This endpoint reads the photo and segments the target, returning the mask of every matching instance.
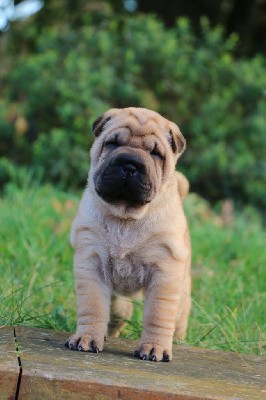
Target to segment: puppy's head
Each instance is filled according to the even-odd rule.
[[[151,202],[159,193],[164,184],[174,172],[177,159],[185,149],[185,140],[177,126],[164,118],[156,112],[142,108],[127,108],[123,109],[111,109],[96,120],[93,125],[93,131],[96,137],[91,151],[91,159],[92,163],[90,174],[96,192],[106,203],[117,206],[122,205],[138,208]]]

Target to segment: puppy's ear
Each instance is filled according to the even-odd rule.
[[[92,127],[95,137],[98,137],[104,129],[105,125],[111,118],[111,116],[106,117],[105,115],[102,115],[96,119],[93,123]]]
[[[173,152],[178,155],[178,157],[185,151],[186,145],[186,141],[182,134],[177,126],[173,129],[170,129],[169,132],[169,142],[171,146]]]

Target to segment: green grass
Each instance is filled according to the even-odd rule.
[[[190,320],[186,343],[190,345],[248,353],[265,354],[265,313],[266,295],[265,291],[266,271],[266,260],[265,233],[260,225],[258,217],[252,209],[246,209],[236,216],[234,225],[227,228],[223,227],[219,218],[203,200],[191,195],[186,199],[185,206],[190,223],[193,251],[193,308]],[[73,331],[75,327],[76,309],[72,265],[73,252],[69,244],[69,232],[71,221],[76,211],[79,199],[77,195],[66,194],[48,186],[33,185],[18,190],[15,185],[8,185],[4,196],[0,199],[0,325],[19,324],[63,330]],[[127,326],[124,336],[137,338],[141,330],[141,305],[136,303],[133,319]]]

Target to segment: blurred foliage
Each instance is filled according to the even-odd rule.
[[[230,34],[236,32],[239,36],[241,40],[238,49],[239,54],[252,55],[259,51],[265,53],[266,49],[266,43],[265,39],[266,29],[266,0],[180,0],[176,1],[168,0],[132,0],[138,2],[138,11],[149,13],[155,13],[161,17],[168,26],[173,26],[177,17],[184,16],[189,17],[195,29],[199,29],[199,16],[207,16],[210,21],[212,26],[219,24],[223,25],[226,34]],[[114,0],[120,3],[121,8],[123,0]]]
[[[195,34],[188,19],[180,18],[172,29],[165,28],[162,22],[153,16],[114,16],[108,6],[93,11],[88,8],[81,17],[83,23],[42,24],[24,24],[24,30],[19,26],[11,35],[5,51],[5,61],[0,68],[0,157],[0,179],[3,184],[11,178],[12,164],[33,166],[45,179],[58,183],[62,188],[77,187],[85,184],[88,165],[88,149],[93,139],[90,127],[94,119],[110,107],[138,106],[154,109],[178,124],[187,140],[187,151],[180,162],[181,168],[189,178],[193,189],[212,200],[230,197],[262,207],[266,204],[263,182],[265,175],[265,96],[266,82],[265,61],[261,55],[248,59],[235,58],[237,38],[234,34],[225,40],[221,27],[211,28],[207,20],[201,19],[201,34]],[[46,18],[40,12],[39,19]]]

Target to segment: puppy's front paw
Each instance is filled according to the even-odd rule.
[[[65,346],[71,350],[88,351],[90,351],[96,353],[102,351],[103,347],[103,339],[96,338],[94,337],[90,334],[85,333],[81,334],[82,333],[77,333],[73,335],[66,341]]]
[[[167,362],[171,360],[172,358],[172,350],[171,348],[167,348],[164,346],[159,345],[154,343],[148,343],[150,342],[146,343],[141,343],[138,348],[134,351],[134,357],[137,357],[143,360],[158,361],[162,361]]]

